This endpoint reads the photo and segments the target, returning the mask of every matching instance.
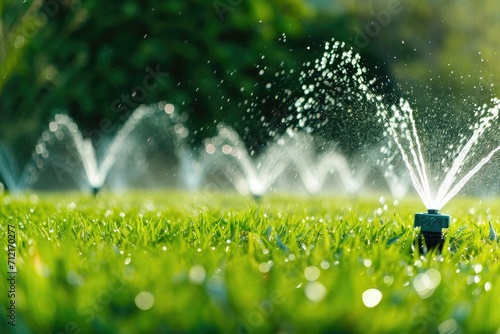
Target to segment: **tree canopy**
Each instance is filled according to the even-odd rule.
[[[344,41],[360,53],[368,69],[375,75],[390,83],[385,89],[411,98],[419,108],[442,108],[455,115],[466,117],[471,112],[467,105],[484,102],[493,94],[498,93],[495,76],[500,71],[500,63],[493,61],[497,56],[496,32],[500,24],[492,0],[475,3],[471,1],[361,1],[280,0],[270,1],[216,0],[126,1],[70,0],[24,1],[5,0],[0,5],[2,42],[0,46],[0,139],[19,149],[31,147],[55,113],[64,111],[70,114],[83,129],[94,129],[105,119],[117,128],[137,105],[165,100],[190,115],[190,123],[200,138],[209,134],[209,125],[221,121],[232,124],[239,132],[258,135],[257,146],[265,142],[266,133],[258,130],[263,118],[269,122],[293,112],[293,99],[301,93],[296,74],[304,63],[312,61],[322,52],[324,42],[333,38]],[[335,127],[328,135],[335,137]]]

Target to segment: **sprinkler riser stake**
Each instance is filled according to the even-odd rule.
[[[415,228],[420,227],[420,234],[418,237],[418,241],[420,253],[425,255],[429,251],[436,249],[439,254],[442,251],[445,239],[443,233],[443,229],[449,228],[450,220],[450,216],[448,215],[439,214],[437,209],[429,209],[427,213],[419,213],[415,214],[414,226]]]

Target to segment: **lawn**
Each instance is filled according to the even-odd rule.
[[[455,198],[442,212],[452,214],[452,225],[447,233],[446,250],[442,255],[432,254],[420,257],[414,246],[413,214],[425,210],[419,199],[409,198],[398,203],[388,198],[295,197],[287,195],[268,195],[259,201],[233,194],[166,192],[128,192],[123,194],[102,193],[96,198],[83,194],[29,194],[19,197],[0,195],[0,237],[3,253],[0,257],[2,276],[0,291],[2,295],[0,333],[355,333],[500,333],[500,285],[499,242],[489,240],[489,222],[500,231],[500,199]],[[16,237],[15,260],[18,274],[8,275],[9,235]],[[15,301],[15,327],[9,324],[10,302]],[[8,297],[9,291],[14,291],[15,298]]]

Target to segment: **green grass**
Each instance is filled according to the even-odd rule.
[[[96,199],[80,194],[35,194],[17,198],[0,195],[0,242],[4,250],[0,258],[3,278],[7,267],[8,224],[15,225],[17,242],[16,255],[16,327],[8,326],[6,313],[8,284],[6,279],[0,280],[1,306],[0,333],[197,333],[204,332],[237,333],[371,333],[499,333],[500,320],[497,316],[500,297],[499,243],[488,240],[488,221],[500,231],[500,199],[456,198],[443,210],[453,215],[445,246],[451,248],[441,256],[432,253],[424,257],[414,251],[413,213],[424,210],[419,200],[412,198],[395,205],[391,199],[381,204],[379,198],[355,199],[319,197],[309,198],[272,195],[257,203],[248,198],[234,195],[191,193],[138,193],[102,194]],[[375,307],[366,307],[362,295],[373,301],[380,292],[383,297]]]

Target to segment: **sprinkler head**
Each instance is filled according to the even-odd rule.
[[[92,193],[95,198],[100,191],[102,189],[99,187],[92,187]]]
[[[257,202],[261,202],[262,198],[262,195],[258,194],[253,194],[252,196],[255,201]]]
[[[443,247],[444,241],[443,229],[449,228],[450,216],[448,215],[439,214],[437,209],[428,209],[428,213],[419,213],[415,214],[414,227],[420,227],[419,246],[420,253],[425,255],[429,250],[437,249],[437,253],[441,253]]]

